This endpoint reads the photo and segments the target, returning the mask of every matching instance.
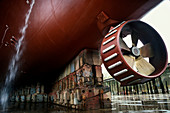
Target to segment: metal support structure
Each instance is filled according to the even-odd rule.
[[[162,90],[162,93],[165,94],[165,90],[161,77],[157,77],[159,78],[160,86]]]

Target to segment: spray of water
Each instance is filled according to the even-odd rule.
[[[19,64],[18,62],[23,52],[23,48],[21,48],[21,46],[25,36],[27,27],[28,27],[28,21],[30,17],[30,15],[32,11],[35,1],[36,0],[32,0],[32,4],[31,2],[30,7],[26,15],[25,22],[25,24],[20,31],[21,35],[21,37],[20,37],[16,46],[16,52],[13,56],[9,64],[8,69],[8,73],[6,77],[4,86],[1,91],[0,100],[1,104],[3,108],[4,111],[7,106],[9,95],[11,88],[13,80],[14,80],[18,70]]]
[[[2,37],[0,48],[1,48],[4,42],[4,39],[9,28],[7,24],[6,27],[6,29],[4,33],[3,38]]]

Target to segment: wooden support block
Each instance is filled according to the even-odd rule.
[[[101,77],[97,77],[97,81],[100,82],[104,81],[103,80],[103,78]]]
[[[26,102],[31,102],[31,95],[30,94],[26,96]]]
[[[77,100],[80,101],[81,100],[80,89],[76,89],[77,96]]]
[[[21,96],[17,95],[15,100],[17,101],[15,102],[19,102],[20,101],[20,97]]]
[[[41,94],[44,94],[44,85],[41,85]]]
[[[66,89],[63,93],[64,96],[63,101],[64,99],[64,104],[67,104],[67,93]]]
[[[66,97],[67,101],[70,101],[70,91],[68,89],[67,91],[66,94],[67,92]]]
[[[25,95],[21,95],[20,98],[21,102],[25,102],[26,100]]]
[[[59,90],[62,90],[63,84],[62,85],[62,80],[60,80],[59,83]]]
[[[78,55],[75,59],[75,70],[78,70],[80,66],[79,61],[79,57]]]
[[[93,65],[93,54],[92,50],[85,49],[84,51],[83,49],[84,62],[86,64]]]
[[[32,88],[28,87],[27,86],[25,95],[29,95],[30,93],[30,89]]]
[[[73,91],[70,95],[70,104],[73,105],[74,103],[74,96]]]
[[[80,60],[80,67],[82,67],[84,63],[83,59],[83,55],[78,56],[80,57],[79,62]]]
[[[102,61],[101,60],[100,54],[98,50],[88,49],[83,50],[80,54],[83,54],[83,62],[84,64],[95,65],[101,65]]]
[[[63,102],[63,93],[61,91],[60,96],[60,104],[64,103]]]
[[[43,102],[44,100],[43,99],[43,95],[41,94],[37,94],[36,97],[36,102]]]
[[[35,94],[36,92],[36,88],[35,87],[31,87],[30,94]]]
[[[56,99],[59,99],[60,98],[59,91],[56,91]]]
[[[36,94],[33,94],[32,97],[31,101],[32,99],[32,102],[36,102]]]
[[[102,73],[101,66],[95,66],[96,73],[96,77],[102,77]]]
[[[36,93],[39,94],[40,92],[40,86],[37,86],[36,89]]]
[[[74,59],[71,63],[71,73],[75,71],[75,66]]]
[[[82,81],[81,76],[82,78],[82,69],[80,69],[76,71],[77,82],[78,86],[82,86],[80,85]],[[81,80],[80,81],[80,79],[81,79]]]
[[[93,77],[92,68],[92,66],[90,65],[85,64],[82,69],[83,73],[83,77]]]
[[[44,94],[44,102],[48,102],[48,95],[46,94]]]

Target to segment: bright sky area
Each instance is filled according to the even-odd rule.
[[[149,12],[141,18],[141,21],[143,21],[147,23],[153,27],[161,36],[164,41],[167,48],[169,58],[168,56],[168,61],[170,64],[170,0],[163,0],[159,5],[154,8]],[[108,76],[112,77],[110,75],[105,68],[103,64],[102,66],[102,71],[104,75],[105,76],[110,77]]]

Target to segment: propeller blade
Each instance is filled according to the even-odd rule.
[[[135,58],[133,56],[127,55],[123,55],[124,58],[130,67],[133,68],[133,67],[135,63]]]
[[[155,68],[148,62],[142,57],[140,55],[140,57],[136,59],[136,67],[139,72],[140,73],[147,76],[148,75],[149,75],[155,71]]]
[[[153,57],[154,56],[152,47],[150,43],[148,43],[146,44],[140,48],[140,53],[142,57]]]
[[[123,49],[127,51],[131,51],[130,50],[129,48],[123,40],[122,38],[119,38],[119,41],[121,49]]]
[[[131,36],[132,40],[132,46],[135,47],[137,46],[138,40],[138,36],[137,31],[136,33],[133,29]]]

